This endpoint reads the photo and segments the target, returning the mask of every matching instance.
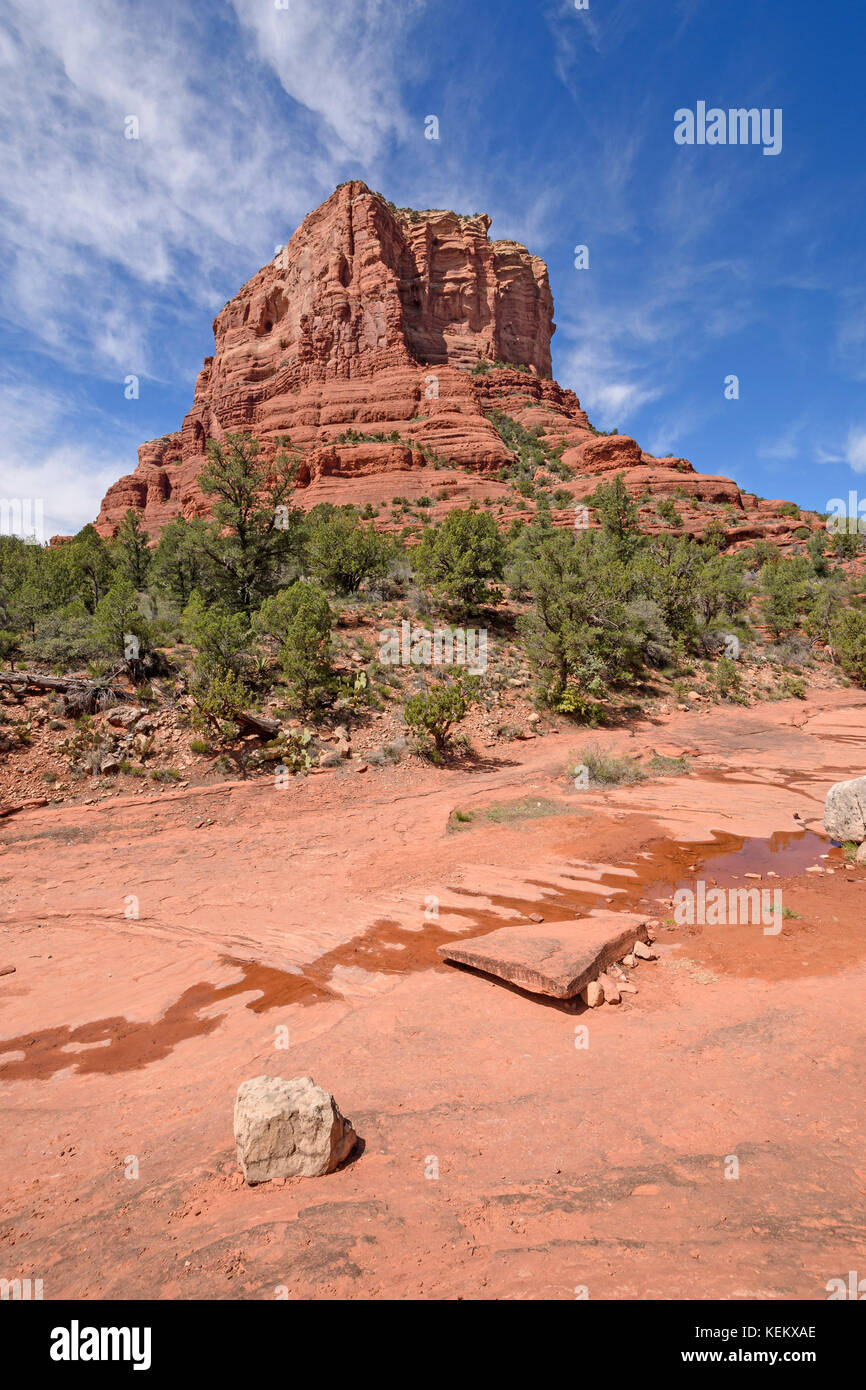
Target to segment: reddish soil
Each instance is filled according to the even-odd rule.
[[[271,781],[224,783],[29,810],[0,822],[0,971],[0,1072],[4,1124],[0,1141],[0,1275],[43,1278],[46,1298],[382,1298],[562,1298],[701,1298],[826,1299],[826,1281],[865,1266],[866,1165],[861,1134],[866,872],[846,866],[821,831],[823,796],[831,782],[863,772],[866,761],[866,693],[828,689],[801,701],[676,712],[592,740],[618,753],[689,753],[691,774],[604,791],[574,789],[568,771],[583,740],[575,731],[499,744],[470,768],[370,767],[362,779],[347,767],[276,789]],[[540,913],[553,922],[605,905],[653,909],[662,959],[636,970],[637,994],[596,1010],[544,1000],[436,959],[445,934],[475,932]],[[311,1075],[332,1092],[363,1140],[352,1159],[331,1177],[251,1188],[239,1185],[230,1125],[238,1082],[262,1072]],[[781,889],[787,916],[777,937],[757,927],[675,927],[669,898],[697,880],[761,886]],[[740,1177],[724,1176],[735,1154]]]

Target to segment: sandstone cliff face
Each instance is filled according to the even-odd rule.
[[[303,473],[309,482],[345,463],[348,477],[360,470],[354,449],[335,450],[331,442],[349,427],[360,433],[397,433],[456,464],[492,469],[507,461],[508,453],[482,412],[467,369],[485,359],[527,365],[534,376],[550,378],[553,307],[545,264],[516,243],[489,241],[487,216],[465,218],[444,210],[424,213],[396,210],[358,181],[343,185],[302,223],[283,252],[256,274],[214,320],[215,351],[198,375],[193,404],[180,433],[141,446],[137,471],[114,485],[105,497],[96,526],[111,535],[129,506],[142,511],[147,529],[155,535],[174,515],[189,517],[207,511],[196,480],[205,459],[207,440],[235,430],[251,430],[267,449],[276,435],[288,435],[309,454]],[[387,473],[399,465],[393,448],[380,449],[379,472]],[[376,464],[367,448],[364,464]]]
[[[179,431],[140,446],[137,469],[108,489],[95,525],[103,536],[113,536],[128,507],[141,511],[145,528],[154,539],[172,518],[207,515],[209,505],[198,484],[208,439],[221,440],[228,431],[250,431],[268,455],[284,435],[303,452],[296,500],[306,508],[322,501],[382,504],[396,492],[411,499],[436,492],[438,512],[473,500],[497,504],[503,521],[517,513],[513,492],[495,476],[512,457],[486,413],[495,407],[530,429],[541,427],[550,445],[563,444],[563,461],[577,471],[569,491],[582,498],[603,475],[622,470],[631,490],[744,505],[734,482],[697,474],[684,459],[652,459],[628,436],[596,436],[576,396],[550,379],[553,303],[545,264],[516,242],[488,240],[488,216],[461,217],[452,212],[397,210],[360,182],[348,182],[305,218],[286,248],[248,282],[213,320],[215,348],[198,375],[192,406]],[[471,371],[478,363],[501,364],[479,375]]]

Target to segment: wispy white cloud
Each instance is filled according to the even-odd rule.
[[[816,449],[816,458],[819,463],[833,465],[842,463],[847,464],[854,472],[866,472],[866,426],[851,426],[843,443],[829,446],[821,445]]]
[[[62,6],[33,6],[29,0],[7,0],[0,26],[0,244],[0,314],[49,352],[106,375],[135,371],[145,376],[166,370],[165,348],[155,351],[153,328],[163,301],[211,313],[228,283],[233,289],[269,257],[277,240],[285,240],[305,213],[336,183],[348,156],[372,156],[403,119],[395,73],[403,68],[396,56],[417,0],[396,13],[380,0],[340,0],[323,20],[321,5],[295,0],[286,12],[266,3],[234,0],[239,26],[233,44],[215,45],[211,6],[118,6],[115,0],[65,0]],[[286,149],[286,94],[292,98],[292,148]],[[138,139],[125,139],[128,116],[136,119]]]
[[[0,486],[4,500],[21,503],[23,516],[33,518],[40,514],[44,517],[45,541],[53,534],[72,534],[96,516],[102,496],[110,485],[129,470],[134,451],[101,443],[98,430],[82,428],[81,415],[73,398],[61,392],[34,386],[17,377],[0,380]],[[57,442],[60,435],[68,442]]]
[[[685,369],[712,346],[746,327],[756,314],[737,267],[716,261],[690,261],[685,255],[672,266],[664,249],[648,256],[640,283],[614,284],[602,269],[598,283],[589,279],[594,274],[592,252],[589,271],[575,271],[575,283],[566,287],[555,345],[560,378],[575,389],[596,425],[632,429],[628,422],[642,407],[666,397],[683,396]],[[687,417],[693,426],[709,414],[709,402],[696,414],[693,408],[687,416],[680,404],[675,417],[653,423],[652,453],[668,452],[685,432]],[[696,334],[696,317],[701,329]]]
[[[711,412],[705,401],[701,408],[694,406],[680,406],[669,412],[653,425],[647,446],[647,451],[657,457],[680,456],[688,452],[688,441],[699,427],[703,425]]]
[[[855,472],[866,473],[866,427],[857,427],[849,430],[845,451],[845,460]]]
[[[773,439],[759,444],[756,451],[759,457],[776,461],[788,461],[798,457],[801,451],[801,443],[806,424],[806,420],[799,420],[791,423],[778,435]]]
[[[259,0],[231,0],[232,8],[253,39],[259,60],[273,70],[289,98],[320,116],[351,155],[369,162],[389,137],[405,132],[408,121],[401,95],[401,77],[419,62],[405,41],[415,21],[426,9],[426,0],[401,0],[399,6],[383,0],[330,0],[325,15],[320,0],[289,0],[283,9]]]
[[[629,418],[642,406],[659,398],[662,393],[662,382],[653,378],[650,370],[629,365],[627,351],[622,350],[615,323],[609,321],[605,324],[600,315],[586,314],[581,317],[579,325],[570,327],[569,338],[573,343],[558,360],[558,376],[562,383],[578,392],[582,404],[595,424],[602,428],[619,428],[627,431]]]
[[[206,321],[345,174],[346,161],[373,160],[406,121],[398,84],[416,60],[404,52],[411,23],[427,0],[409,0],[398,8],[381,0],[335,0],[325,17],[315,0],[292,0],[286,11],[265,0],[234,0],[218,18],[219,36],[212,6],[177,6],[170,0],[128,4],[112,0],[65,0],[62,6],[33,6],[29,0],[5,0],[0,24],[0,314],[28,346],[76,373],[122,382],[128,373],[166,383],[191,374],[201,362],[198,344],[183,361],[185,327],[203,345]],[[0,491],[8,498],[43,500],[47,533],[73,531],[94,517],[106,487],[134,467],[139,434],[115,420],[104,432],[61,387],[55,392],[8,378],[0,380]]]
[[[844,291],[836,326],[835,341],[835,358],[849,376],[856,380],[866,380],[866,291],[859,287]]]

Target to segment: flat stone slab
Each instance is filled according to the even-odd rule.
[[[498,977],[529,991],[562,999],[573,998],[608,966],[630,952],[636,940],[647,940],[645,926],[647,919],[639,914],[606,913],[579,919],[540,925],[530,923],[504,927],[479,937],[459,939],[439,946],[438,952],[446,961],[466,965]]]

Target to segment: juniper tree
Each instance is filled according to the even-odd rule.
[[[148,544],[149,536],[142,528],[140,514],[131,508],[126,511],[118,530],[114,544],[114,552],[120,569],[136,590],[141,590],[145,587],[151,555]]]
[[[299,538],[300,512],[291,506],[298,461],[282,446],[270,464],[261,456],[259,443],[247,433],[228,433],[222,441],[208,440],[208,461],[198,480],[205,495],[213,499],[213,521],[202,534],[201,545],[211,564],[212,580],[217,596],[231,608],[250,614],[278,585],[282,570]]]

